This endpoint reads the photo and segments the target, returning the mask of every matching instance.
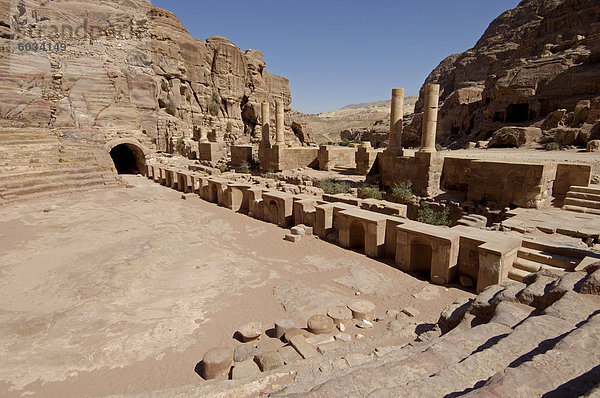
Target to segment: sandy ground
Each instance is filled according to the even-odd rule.
[[[201,381],[194,369],[205,351],[218,345],[234,348],[239,343],[231,337],[239,326],[250,321],[259,321],[268,326],[280,318],[290,318],[302,327],[311,315],[324,312],[329,305],[347,303],[357,292],[376,303],[379,312],[411,306],[420,311],[420,321],[435,322],[442,308],[457,297],[471,294],[457,289],[432,286],[381,262],[312,237],[293,244],[283,240],[286,230],[194,198],[181,199],[181,194],[140,177],[126,178],[135,188],[99,191],[20,203],[0,208],[0,396],[80,397],[135,393],[180,386]]]

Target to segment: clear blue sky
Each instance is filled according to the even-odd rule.
[[[516,6],[518,0],[373,0],[369,1],[313,0],[288,1],[284,0],[227,1],[169,0],[151,0],[154,6],[168,9],[176,14],[193,36],[202,39],[215,35],[225,36],[243,50],[251,48],[263,52],[269,72],[289,78],[293,98],[292,107],[303,112],[312,113],[328,111],[348,104],[389,99],[393,87],[404,87],[408,95],[417,93],[428,74],[447,56],[473,47],[491,21],[503,12]]]

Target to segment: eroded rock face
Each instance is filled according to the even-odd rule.
[[[442,143],[469,139],[475,141],[507,125],[528,125],[536,121],[543,121],[546,116],[559,109],[564,109],[569,113],[565,119],[556,114],[546,122],[544,130],[562,125],[588,130],[586,124],[593,126],[598,120],[597,98],[600,94],[600,6],[596,0],[525,0],[514,9],[507,11],[493,21],[475,47],[463,53],[449,56],[430,74],[425,83],[439,83],[441,87],[440,98],[444,103],[440,110],[438,134]],[[422,112],[424,98],[422,88],[415,112]]]
[[[2,67],[7,69],[0,82],[0,125],[28,126],[95,131],[107,140],[113,135],[135,135],[147,145],[154,145],[159,150],[168,150],[172,137],[195,137],[201,129],[216,130],[218,140],[247,141],[258,135],[260,102],[269,101],[274,110],[276,101],[282,101],[289,114],[291,99],[288,80],[271,74],[266,70],[263,55],[257,50],[242,51],[225,37],[214,36],[203,41],[192,37],[174,14],[159,8],[154,8],[147,0],[109,0],[93,2],[44,2],[37,0],[15,0],[5,6],[11,8],[0,15],[0,40],[3,50],[12,49],[12,54],[2,57]],[[52,43],[52,49],[20,51],[18,45],[29,43]],[[291,127],[291,118],[286,117],[289,139],[294,139]],[[63,44],[64,48],[55,48],[55,43]]]

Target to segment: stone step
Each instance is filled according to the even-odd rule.
[[[583,199],[569,198],[568,195],[564,202],[565,207],[566,206],[573,206],[584,207],[594,209],[599,209],[600,211],[600,202],[592,200],[585,200]]]
[[[532,397],[537,396],[582,396],[592,389],[599,379],[593,375],[593,370],[600,362],[600,351],[596,348],[600,347],[600,315],[595,315],[589,319],[580,327],[572,331],[559,342],[553,349],[539,354],[515,367],[510,367],[496,374],[486,382],[485,386],[466,395],[467,397],[496,396],[515,396],[515,386],[518,386],[519,395]],[[579,380],[576,384],[570,381]]]
[[[593,186],[589,185],[591,186],[572,186],[569,188],[569,192],[574,192],[589,193],[593,194],[600,195],[600,186]]]
[[[563,210],[571,211],[581,213],[597,215],[600,215],[600,209],[596,209],[584,207],[569,205],[565,205],[564,207],[563,205]]]
[[[522,258],[517,257],[514,262],[513,265],[514,268],[532,273],[538,272],[542,267],[542,264]]]
[[[103,183],[82,185],[78,187],[72,187],[68,189],[45,191],[19,196],[10,196],[5,199],[0,194],[0,205],[13,203],[18,201],[33,200],[42,198],[59,196],[68,194],[84,192],[102,189],[111,189],[118,188],[122,186],[117,180],[113,181],[106,181]]]
[[[39,167],[25,168],[20,168],[12,170],[0,170],[0,174],[2,178],[0,185],[7,182],[23,179],[31,179],[45,177],[50,177],[59,174],[68,174],[86,172],[112,172],[112,167],[96,167],[83,164],[60,163],[62,164],[51,166],[43,165]]]
[[[0,150],[11,150],[15,148],[20,146],[39,145],[43,144],[50,145],[55,145],[59,143],[59,141],[55,136],[54,138],[48,137],[33,137],[29,139],[16,139],[16,137],[11,137],[14,139],[0,139]]]
[[[510,367],[515,367],[553,348],[566,336],[577,328],[577,324],[598,310],[594,305],[586,305],[577,297],[573,300],[573,296],[585,296],[575,293],[571,295],[567,294],[542,314],[538,316],[531,316],[515,326],[512,332],[499,339],[491,339],[463,360],[448,366],[431,376],[418,379],[392,388],[386,387],[374,391],[370,397],[416,397],[433,396],[437,397],[452,396],[458,396],[478,387],[483,384],[494,375]]]
[[[29,199],[33,197],[47,196],[51,194],[56,194],[94,189],[98,187],[102,188],[107,187],[115,187],[119,185],[116,179],[112,180],[110,178],[98,177],[92,179],[65,181],[61,183],[57,183],[38,185],[31,187],[29,187],[7,190],[0,193],[0,198],[3,199],[2,203],[15,202],[13,201],[20,200]]]
[[[581,192],[568,192],[566,196],[566,199],[572,198],[573,199],[577,199],[588,200],[598,202],[600,202],[600,193],[598,194],[587,193]]]
[[[530,272],[520,269],[513,267],[509,270],[508,274],[508,278],[515,281],[520,282],[522,282],[524,277],[530,274]]]
[[[311,386],[301,386],[297,385],[289,387],[280,396],[299,396],[309,392],[309,396],[324,397],[350,396],[362,397],[379,388],[389,386],[394,386],[424,377],[429,377],[450,365],[461,361],[487,342],[503,337],[511,331],[509,327],[495,323],[489,323],[465,330],[454,330],[443,336],[432,344],[424,346],[424,348],[407,356],[403,356],[409,346],[372,361],[357,369],[332,378],[318,387],[310,389]]]
[[[580,260],[580,259],[565,256],[547,251],[523,247],[518,252],[517,257],[539,263],[549,265],[555,267],[572,270],[576,267]]]
[[[3,179],[0,183],[0,191],[21,188],[37,186],[67,180],[83,180],[96,177],[104,178],[107,173],[92,167],[88,167],[86,168],[74,169],[40,173],[42,175],[36,175],[36,173],[23,174],[19,176],[14,176],[8,181]]]

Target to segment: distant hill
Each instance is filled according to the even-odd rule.
[[[306,125],[310,131],[314,141],[318,143],[335,142],[340,141],[340,133],[345,130],[356,129],[369,129],[376,125],[381,129],[389,126],[390,110],[390,100],[347,105],[339,109],[317,114],[304,114],[300,112],[295,112],[292,116],[294,121]],[[409,115],[413,113],[418,96],[409,96],[405,98],[405,115]]]

